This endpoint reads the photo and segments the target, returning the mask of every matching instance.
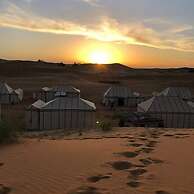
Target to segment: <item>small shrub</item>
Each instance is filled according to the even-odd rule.
[[[119,127],[124,127],[125,126],[125,122],[124,119],[120,119],[119,122]]]
[[[80,129],[78,136],[82,136],[83,135],[81,130]]]
[[[0,121],[0,143],[3,143],[12,141],[16,140],[16,134],[17,134],[15,129],[8,123],[4,121]]]
[[[98,124],[100,125],[99,126],[102,131],[111,131],[112,130],[112,126],[110,122],[102,122]]]
[[[11,188],[3,185],[1,183],[0,186],[0,194],[7,194],[11,192]]]
[[[115,112],[112,117],[114,119],[123,119],[124,120],[128,118],[129,113],[127,112]]]

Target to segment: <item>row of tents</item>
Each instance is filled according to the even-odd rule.
[[[50,88],[46,87],[42,88],[38,95],[37,101],[28,107],[26,109],[26,128],[32,130],[57,129],[77,129],[94,128],[96,124],[95,111],[96,113],[96,107],[94,103],[82,98],[81,99],[80,90],[70,85],[62,85],[64,86]],[[106,91],[103,97],[103,104],[106,106],[117,107],[119,106],[128,108],[131,107],[137,107],[137,112],[162,121],[163,123],[163,127],[170,128],[194,128],[194,98],[192,93],[188,88],[180,87],[170,87],[161,92],[145,97],[136,92],[133,92],[130,88],[123,86],[113,86]],[[0,85],[0,99],[7,99],[0,101],[1,104],[9,102],[13,104],[21,102],[23,96],[23,92],[20,88],[18,93],[5,83]]]
[[[162,126],[166,128],[194,128],[194,97],[192,93],[188,88],[184,87],[171,87],[167,88],[161,92],[154,92],[152,96],[144,97],[139,94],[132,92],[129,88],[125,87],[114,86],[108,89],[104,96],[103,102],[105,106],[124,106],[128,107],[135,106],[137,107],[137,115],[144,115],[144,117],[140,116],[139,123],[146,118],[152,119],[156,121],[160,121],[163,122]],[[130,120],[132,117],[127,119]],[[160,127],[161,123],[159,122]]]
[[[117,106],[124,107],[137,107],[138,104],[145,101],[149,99],[153,96],[160,96],[173,97],[177,97],[184,100],[193,101],[194,99],[194,97],[192,93],[189,89],[190,88],[182,87],[171,87],[167,88],[161,92],[152,92],[154,93],[150,96],[143,96],[138,93],[133,91],[129,88],[124,86],[112,86],[114,87],[110,87],[105,93],[103,99],[103,104],[106,106],[114,106],[119,107]]]
[[[145,96],[141,95],[138,93],[133,91],[129,88],[124,86],[115,86],[108,88],[108,89],[104,94],[103,99],[103,103],[105,106],[109,106],[114,105],[112,106],[129,107],[133,107],[146,100],[147,100],[153,96],[161,96],[174,97],[178,97],[184,100],[193,101],[194,97],[192,93],[189,89],[190,88],[182,87],[171,87],[167,88],[161,92],[159,93],[155,92],[150,96]],[[68,97],[80,97],[80,90],[76,88],[69,85],[63,85],[65,86],[60,86],[51,88],[47,87],[43,87],[39,93],[38,98],[45,102],[48,102],[54,99],[56,95],[61,95],[65,94]],[[7,83],[1,82],[0,85],[0,104],[17,104],[23,101],[23,90],[19,88],[18,89],[14,89],[10,87]]]
[[[80,90],[70,86],[65,87],[43,88],[40,94],[40,100],[30,106],[27,110],[27,128],[32,129],[56,129],[87,128],[91,128],[95,127],[95,113],[96,109],[95,104],[80,97]],[[168,88],[159,93],[155,93],[155,95],[151,97],[144,97],[137,93],[132,91],[128,88],[123,86],[113,86],[106,91],[104,95],[103,102],[104,106],[115,106],[130,107],[137,106],[137,112],[158,120],[163,122],[163,127],[170,128],[190,128],[194,127],[194,109],[193,96],[191,92],[188,88]]]
[[[59,129],[80,129],[95,128],[96,120],[95,115],[96,109],[95,104],[91,102],[80,97],[80,91],[76,88],[69,85],[65,85],[63,86],[50,88],[46,87],[42,88],[38,95],[37,95],[39,99],[34,103],[25,109],[25,118],[26,128],[30,130],[36,130]],[[20,103],[23,98],[23,91],[20,89],[15,90],[13,89],[5,83],[0,83],[0,104],[7,104],[11,105]]]

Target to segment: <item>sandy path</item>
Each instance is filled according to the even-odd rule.
[[[114,139],[114,144],[112,140],[101,140],[67,141],[29,141],[23,144],[12,146],[5,148],[0,151],[1,159],[4,164],[1,169],[0,177],[1,183],[12,186],[14,188],[13,193],[19,194],[46,193],[65,193],[78,185],[82,185],[86,181],[86,177],[97,173],[106,171],[106,168],[102,166],[112,158],[112,153],[116,151],[122,151],[120,144],[123,142]]]
[[[165,136],[162,133],[158,139],[155,134],[143,135],[141,130],[141,133],[132,132],[135,134],[134,138],[103,139],[83,140],[26,140],[21,144],[4,147],[0,149],[0,162],[4,163],[0,168],[0,183],[12,188],[11,193],[16,194],[67,194],[100,194],[104,193],[111,194],[122,194],[129,193],[138,194],[142,193],[149,194],[154,194],[158,191],[162,191],[157,194],[175,193],[176,194],[190,194],[194,193],[194,157],[193,153],[194,143],[194,136],[191,131],[187,131],[189,135],[183,136],[184,135]],[[111,165],[116,161],[128,162],[131,166],[125,169],[117,170]],[[98,175],[105,176],[106,178],[95,181],[88,180],[87,178]],[[146,172],[136,176],[130,172],[139,169],[144,169]],[[141,149],[146,147],[150,148],[152,152],[146,153]],[[139,159],[149,160],[150,164],[142,164]],[[126,184],[130,182],[140,184],[133,187]],[[150,159],[158,159],[154,162]],[[88,187],[81,190],[80,187]],[[119,168],[126,166],[122,164]]]

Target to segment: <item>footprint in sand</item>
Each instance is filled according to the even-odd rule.
[[[148,158],[144,159],[140,159],[139,161],[145,165],[146,166],[153,164],[152,163],[152,161]]]
[[[147,172],[148,171],[142,168],[138,168],[136,169],[130,170],[130,173],[132,177],[137,179],[137,178]]]
[[[139,150],[140,151],[141,151],[145,153],[150,153],[155,149],[148,147],[144,147]]]
[[[67,193],[70,194],[100,194],[99,190],[97,188],[93,187],[80,187],[74,191]]]
[[[173,136],[177,139],[182,139],[189,138],[191,136]]]
[[[0,166],[3,166],[4,164],[5,163],[0,162]]]
[[[150,137],[156,139],[160,138],[160,134],[158,133],[152,133],[151,132]]]
[[[156,191],[155,194],[170,194],[170,193],[165,191],[159,190],[160,191]]]
[[[1,183],[0,186],[0,194],[9,194],[11,192],[11,188],[3,185]]]
[[[147,158],[153,162],[153,163],[158,164],[164,163],[165,162],[159,159],[151,158]]]
[[[111,175],[95,175],[97,176],[92,176],[86,179],[90,182],[95,183],[100,181],[104,179],[110,179],[111,177]]]
[[[147,138],[145,137],[139,137],[138,139],[142,141],[147,141]]]
[[[148,158],[138,160],[145,165],[147,166],[152,164],[152,163],[156,164],[160,164],[165,162],[159,159],[151,158],[150,157]]]
[[[177,133],[174,135],[181,136],[189,136],[191,134],[187,133]]]
[[[134,166],[133,164],[127,161],[116,161],[109,164],[116,170],[125,170],[129,169]]]
[[[136,142],[134,139],[132,139],[130,140],[128,141],[132,143]]]
[[[133,188],[136,188],[140,186],[142,184],[140,182],[136,181],[131,181],[127,183],[127,185]]]
[[[129,146],[136,147],[140,147],[144,144],[138,143],[132,143],[130,144],[129,145]]]
[[[128,158],[133,158],[139,155],[138,154],[137,152],[120,152],[122,153],[118,153],[116,154],[121,155]]]
[[[158,142],[156,141],[148,141],[148,143],[146,143],[146,145],[147,147],[151,148],[155,147]]]
[[[173,134],[164,134],[165,137],[173,137],[175,135]]]

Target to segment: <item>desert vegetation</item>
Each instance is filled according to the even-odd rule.
[[[15,128],[12,124],[6,121],[2,120],[1,122],[0,120],[0,144],[8,143],[12,143],[17,141],[19,133],[21,132],[20,129]]]

